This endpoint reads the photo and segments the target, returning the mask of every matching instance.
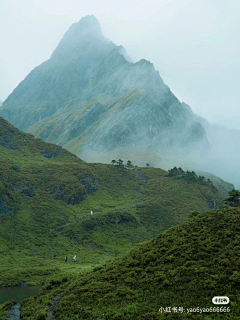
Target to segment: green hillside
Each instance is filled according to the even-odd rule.
[[[170,229],[146,244],[140,245],[124,257],[106,266],[96,268],[89,274],[69,280],[65,279],[58,282],[51,281],[43,290],[42,294],[38,300],[34,297],[21,302],[21,313],[22,319],[32,319],[32,314],[36,315],[36,319],[46,319],[47,312],[54,303],[53,316],[60,320],[82,319],[123,319],[153,319],[202,319],[206,320],[217,319],[239,319],[240,309],[239,305],[240,297],[239,291],[240,277],[239,269],[240,265],[239,243],[240,239],[240,209],[224,207],[220,210],[206,212],[198,215],[182,225]],[[216,296],[226,296],[231,300],[229,305],[214,305],[211,299]],[[161,308],[169,307],[165,311]]]
[[[166,171],[153,168],[132,168],[128,170],[118,166],[86,163],[62,148],[55,145],[46,143],[38,139],[34,139],[32,135],[21,132],[0,117],[0,281],[0,285],[14,285],[24,282],[31,284],[40,283],[53,275],[70,273],[81,272],[127,253],[135,244],[151,239],[170,227],[180,224],[186,221],[192,211],[204,212],[212,207],[213,202],[217,208],[222,202],[222,197],[212,184],[203,184],[197,181],[193,182],[168,176]],[[77,263],[73,265],[72,260],[73,255],[77,255]],[[64,257],[67,253],[69,262],[65,264]],[[58,256],[53,259],[54,252]],[[92,209],[93,216],[89,215]]]

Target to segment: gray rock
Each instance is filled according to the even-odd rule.
[[[7,316],[7,319],[10,320],[20,320],[20,305],[19,303],[11,307],[10,312]]]
[[[21,287],[27,287],[27,284],[22,282],[20,284]]]
[[[11,210],[6,204],[2,198],[0,193],[0,216],[7,213],[11,211]]]

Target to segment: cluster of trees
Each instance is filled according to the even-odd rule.
[[[233,190],[229,191],[229,197],[224,199],[225,204],[231,207],[240,207],[240,191],[235,189],[231,189]]]
[[[197,176],[197,174],[193,171],[186,171],[186,172],[181,168],[173,167],[175,168],[173,168],[167,171],[169,172],[167,176],[170,177],[174,177],[179,179],[183,179],[187,181],[188,183],[192,183],[196,182],[203,185],[208,185],[212,187],[212,188],[216,188],[215,187],[210,179],[207,179],[203,176]]]
[[[129,159],[125,165],[123,162],[124,161],[120,159],[118,160],[112,160],[111,163],[117,166],[121,167],[125,166],[129,168],[132,167],[134,167],[131,161]]]
[[[112,160],[111,163],[117,166],[121,167],[125,166],[129,168],[134,167],[138,167],[136,166],[134,166],[130,160],[129,159],[125,165],[123,162],[124,161],[120,159],[118,160]],[[147,165],[145,166],[150,167],[150,164],[148,163],[145,164]]]

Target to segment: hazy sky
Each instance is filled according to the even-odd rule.
[[[212,122],[225,124],[229,127],[240,129],[240,104],[239,100],[240,68],[240,21],[239,17],[240,7],[240,0],[124,0],[120,1],[100,0],[0,0],[0,38],[1,42],[0,53],[0,100],[4,100],[9,95],[13,89],[33,68],[49,58],[51,54],[70,25],[88,14],[94,14],[101,23],[104,35],[118,45],[122,44],[134,61],[144,58],[153,62],[164,81],[180,100],[190,105],[194,112],[204,117]]]

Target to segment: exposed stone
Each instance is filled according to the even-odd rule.
[[[86,188],[86,193],[89,194],[90,194],[97,191],[98,181],[92,181],[92,179],[93,178],[89,177],[85,179],[81,179],[79,182]]]
[[[216,203],[214,198],[212,198],[208,200],[208,205],[211,210],[215,210],[216,208]]]
[[[14,190],[19,191],[21,191],[21,193],[27,196],[32,197],[35,195],[35,191],[38,189],[36,187],[32,187],[28,185],[13,185]]]
[[[0,216],[7,213],[11,211],[11,209],[7,207],[7,206],[3,200],[0,194]]]
[[[42,151],[42,155],[47,158],[54,158],[62,154],[63,153],[63,149],[58,149],[58,150],[51,152],[53,151],[49,151],[47,150],[43,152]]]

